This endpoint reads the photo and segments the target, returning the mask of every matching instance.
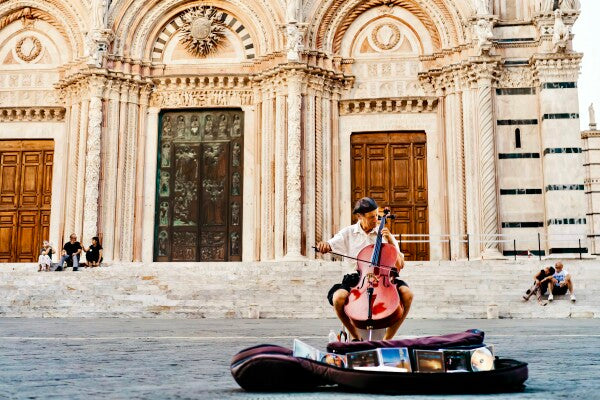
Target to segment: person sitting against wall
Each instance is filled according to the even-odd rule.
[[[64,244],[60,261],[57,270],[62,271],[64,263],[68,260],[72,260],[73,271],[78,271],[80,255],[82,251],[82,245],[77,241],[77,237],[74,233],[70,235],[70,241]]]
[[[38,260],[39,267],[38,272],[41,272],[43,268],[46,271],[50,271],[52,261],[53,249],[49,242],[46,239],[43,243]]]
[[[539,271],[534,277],[534,282],[531,288],[527,290],[523,298],[527,302],[531,296],[535,294],[539,304],[543,305],[547,305],[547,303],[542,301],[542,295],[547,291],[549,283],[553,276],[555,272],[554,267],[549,266]]]
[[[102,256],[102,247],[100,244],[98,237],[92,237],[92,244],[87,248],[84,247],[83,249],[86,253],[87,267],[99,267],[103,259]]]

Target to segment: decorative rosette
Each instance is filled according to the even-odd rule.
[[[215,51],[220,43],[225,34],[225,27],[221,21],[217,19],[218,11],[212,7],[197,7],[189,10],[182,15],[183,25],[181,28],[182,36],[181,42],[192,55],[199,57],[203,57]]]

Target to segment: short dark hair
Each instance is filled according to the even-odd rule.
[[[95,240],[97,244],[100,244],[99,237],[95,236],[96,237],[92,237],[92,240]]]
[[[369,197],[363,197],[355,203],[355,208],[354,206],[353,214],[365,214],[374,210],[378,210],[378,206],[374,199],[373,199]]]
[[[549,273],[553,275],[555,272],[555,271],[554,267],[550,266],[552,267],[549,267]]]

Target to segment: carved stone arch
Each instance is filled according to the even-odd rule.
[[[436,51],[457,46],[465,42],[465,32],[462,28],[467,18],[453,5],[448,5],[449,1],[437,0],[369,0],[365,1],[357,0],[346,1],[342,0],[331,0],[328,7],[316,11],[320,14],[315,14],[311,23],[312,27],[310,31],[309,42],[311,46],[338,54],[342,39],[346,31],[353,21],[360,15],[371,8],[388,6],[399,6],[414,14],[428,29]]]
[[[53,3],[37,0],[18,0],[0,4],[0,29],[11,23],[16,19],[22,18],[26,14],[30,15],[34,18],[40,19],[50,24],[56,28],[70,45],[71,49],[72,58],[83,55],[84,51],[83,36],[80,32],[84,30],[78,23],[78,18],[70,14],[62,4],[59,8]]]
[[[255,58],[256,53],[250,32],[246,28],[238,19],[223,10],[217,9],[216,19],[224,25],[239,39],[243,46],[244,58],[249,61]],[[170,21],[164,26],[154,38],[152,47],[150,49],[150,57],[151,61],[159,63],[161,62],[166,43],[176,35],[183,25],[183,21],[181,17],[188,9],[170,17]],[[148,49],[145,50],[144,59],[148,58]]]
[[[256,57],[273,48],[273,44],[278,42],[276,22],[270,18],[263,11],[261,6],[252,7],[250,2],[239,0],[232,0],[228,1],[218,0],[207,2],[198,1],[188,2],[181,0],[152,0],[143,2],[132,1],[123,14],[115,28],[117,38],[119,38],[116,53],[135,58],[150,57],[148,42],[152,42],[162,28],[168,21],[170,17],[192,7],[211,6],[223,10],[229,15],[234,16],[249,33],[251,37]]]

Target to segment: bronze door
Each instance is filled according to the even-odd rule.
[[[362,197],[367,196],[374,198],[380,206],[388,206],[397,218],[392,222],[391,231],[395,234],[428,234],[428,204],[427,181],[426,133],[363,133],[351,135],[352,199],[353,203]],[[425,243],[402,243],[402,250],[407,260],[429,260],[429,245]],[[427,237],[413,237],[408,240],[427,240]]]
[[[49,240],[49,231],[54,144],[53,140],[0,140],[0,262],[37,262],[43,240]]]
[[[243,112],[239,110],[218,109],[220,110],[167,111],[161,114],[159,129],[159,137],[157,179],[157,191],[154,256],[155,261],[241,261],[243,151]]]

